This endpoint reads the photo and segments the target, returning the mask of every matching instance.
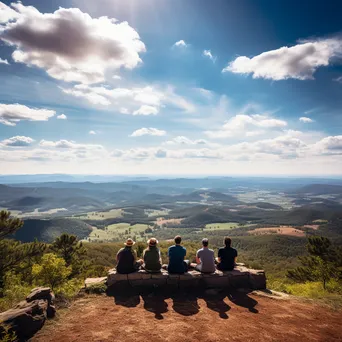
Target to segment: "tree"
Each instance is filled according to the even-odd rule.
[[[46,253],[41,259],[40,264],[34,264],[32,267],[32,274],[36,277],[37,285],[49,286],[53,290],[60,285],[66,282],[68,278],[72,271],[72,266],[66,266],[65,260],[56,256],[55,254],[51,253]]]
[[[64,233],[59,237],[52,243],[51,250],[59,256],[63,258],[67,266],[72,265],[73,275],[81,273],[83,268],[84,262],[85,261],[81,258],[86,254],[86,250],[81,242],[78,241],[76,235],[71,235]]]
[[[52,243],[51,250],[55,252],[64,259],[68,267],[72,262],[73,258],[78,257],[85,254],[86,252],[85,248],[83,246],[82,242],[78,241],[76,236],[63,233],[60,237],[56,238],[54,242]]]
[[[2,288],[5,274],[10,271],[22,272],[31,267],[33,260],[44,253],[46,246],[44,243],[37,242],[29,243],[23,243],[14,240],[4,239],[8,236],[14,233],[24,225],[23,221],[19,219],[10,217],[10,212],[2,211],[0,213],[0,288]]]
[[[3,210],[0,213],[0,240],[5,238],[5,237],[14,233],[23,226],[24,222],[18,218],[11,218],[11,212]]]
[[[340,254],[332,247],[329,239],[324,237],[313,236],[308,238],[307,250],[309,255],[300,258],[302,266],[296,268],[287,272],[287,277],[299,282],[308,281],[321,281],[324,289],[326,289],[326,283],[332,278],[338,278],[340,274],[339,266],[340,262]]]

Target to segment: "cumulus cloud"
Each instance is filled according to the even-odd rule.
[[[313,150],[315,153],[322,154],[328,154],[326,155],[332,154],[341,155],[342,153],[342,135],[338,135],[340,136],[332,136],[326,137],[321,140],[315,144],[313,146]]]
[[[291,78],[301,80],[314,79],[314,73],[320,67],[329,65],[335,57],[341,57],[342,51],[342,40],[338,38],[331,38],[312,41],[306,41],[291,47],[282,47],[278,49],[265,52],[251,58],[244,56],[237,57],[234,61],[230,62],[227,67],[222,70],[224,72],[229,72],[241,74],[252,74],[254,78],[262,78],[276,80],[283,80]]]
[[[215,63],[215,62],[217,58],[216,56],[213,56],[210,50],[204,50],[203,52],[203,56],[204,56],[208,58]]]
[[[52,110],[45,109],[31,108],[24,105],[16,104],[0,104],[0,123],[10,126],[15,126],[17,122],[22,120],[33,121],[47,121],[48,119],[56,114],[56,112]]]
[[[7,59],[4,59],[0,58],[0,64],[4,64],[9,65],[9,63]]]
[[[139,109],[133,112],[133,115],[154,115],[158,114],[159,111],[158,108],[152,106],[146,105],[142,105]]]
[[[188,46],[186,42],[184,40],[180,40],[178,41],[172,46],[177,47],[186,47]]]
[[[64,114],[60,114],[62,115],[58,115],[57,118],[58,119],[62,120],[66,120],[67,118],[68,117]]]
[[[117,75],[114,75],[112,78],[116,80],[121,80],[121,76]]]
[[[22,5],[19,1],[18,3],[12,3],[12,9],[2,3],[1,8],[1,18],[4,24],[0,31],[0,37],[4,42],[16,48],[11,57],[14,61],[44,69],[51,77],[69,82],[76,82],[90,84],[104,81],[106,71],[110,69],[118,69],[122,67],[129,69],[136,68],[141,61],[140,53],[145,52],[145,45],[140,39],[139,34],[126,22],[119,22],[115,19],[106,17],[94,18],[76,8],[60,8],[53,13],[41,13],[35,7]]]
[[[62,139],[64,140],[62,140],[57,141],[41,140],[39,144],[40,147],[49,148],[65,149],[78,150],[102,150],[103,146],[101,145],[87,144],[79,144],[74,141],[70,141]]]
[[[4,3],[0,2],[0,24],[8,23],[9,22],[13,20],[18,18],[19,14],[17,12],[6,5]]]
[[[160,130],[155,128],[149,127],[151,128],[142,128],[135,131],[129,136],[134,137],[138,137],[146,135],[155,136],[162,136],[166,135],[166,131],[164,130]]]
[[[96,135],[96,132],[94,130],[90,130],[89,133],[91,135]]]
[[[283,120],[273,118],[269,116],[257,114],[249,115],[243,114],[239,114],[226,121],[221,130],[214,131],[205,131],[206,135],[213,138],[224,138],[243,135],[248,136],[253,136],[263,134],[264,130],[261,129],[278,129],[283,128],[287,126],[287,122]]]
[[[307,123],[312,123],[313,121],[311,118],[307,117],[300,117],[299,120],[300,122]]]
[[[34,140],[32,138],[24,136],[14,136],[14,137],[1,141],[1,144],[5,145],[3,146],[16,147],[22,147],[31,145]]]
[[[342,76],[338,77],[333,80],[340,83],[342,83]]]

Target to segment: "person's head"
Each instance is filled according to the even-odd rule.
[[[179,245],[180,244],[182,240],[181,236],[177,235],[174,239],[176,245]]]
[[[136,243],[132,240],[134,239],[128,238],[125,243],[125,246],[129,248],[130,248]]]
[[[156,247],[158,243],[158,240],[155,238],[150,238],[148,241],[148,246],[151,247]]]
[[[207,238],[204,238],[202,241],[203,248],[204,247],[208,247],[209,242]]]
[[[225,247],[231,247],[231,238],[227,237],[225,237],[224,240]]]

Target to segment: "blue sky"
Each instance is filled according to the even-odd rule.
[[[340,18],[342,3],[335,1],[284,1],[124,0],[67,0],[53,2],[41,1],[0,2],[0,174],[37,173],[154,174],[339,175],[342,169],[342,26]]]

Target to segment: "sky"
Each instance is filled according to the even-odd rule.
[[[24,174],[57,173],[79,174],[258,175],[317,175],[342,176],[342,23],[341,19],[342,1],[202,0],[33,0],[20,2],[0,1],[0,174]]]

